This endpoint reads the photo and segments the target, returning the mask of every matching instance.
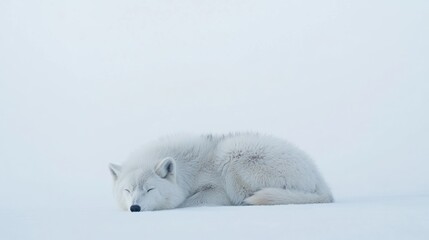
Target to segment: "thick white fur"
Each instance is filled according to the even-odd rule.
[[[134,154],[121,166],[111,164],[110,169],[114,179],[114,190],[119,203],[124,210],[128,210],[131,205],[139,205],[142,211],[169,209],[174,208],[207,205],[257,205],[282,204],[327,203],[334,200],[328,187],[310,158],[303,152],[289,143],[271,136],[249,133],[238,133],[219,136],[208,135],[202,136],[183,136],[167,137],[146,146]]]

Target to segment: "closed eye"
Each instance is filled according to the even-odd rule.
[[[150,188],[146,191],[148,192],[152,191],[154,188]]]
[[[128,189],[124,189],[124,191],[127,191],[125,192],[130,193],[130,190]]]

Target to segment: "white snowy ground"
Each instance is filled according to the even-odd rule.
[[[87,207],[76,209],[70,209],[58,207],[46,209],[26,209],[18,207],[19,211],[2,210],[2,224],[3,230],[1,234],[2,239],[116,239],[133,238],[156,239],[277,239],[427,239],[429,232],[429,196],[408,196],[406,197],[382,197],[345,199],[333,204],[248,207],[214,207],[194,208],[155,212],[133,213],[113,211],[111,208]]]
[[[1,210],[3,230],[1,234],[2,239],[123,239],[131,238],[156,239],[311,239],[427,239],[429,232],[429,196],[425,196],[400,196],[339,199],[336,203],[315,205],[260,206],[254,207],[207,207],[180,209],[164,211],[135,213],[115,211],[111,207],[89,206],[73,209],[57,206],[44,209],[26,209],[23,205],[14,209]]]
[[[313,239],[429,239],[429,80],[429,1],[421,0],[404,1],[376,0],[347,1],[341,0],[215,0],[92,0],[0,0],[0,240],[94,239]],[[120,163],[139,145],[166,134],[183,133],[225,133],[231,131],[259,131],[290,140],[311,155],[332,188],[336,202],[331,204],[252,207],[224,207],[196,208],[134,214],[118,210],[111,193],[111,180],[107,167],[109,162]]]

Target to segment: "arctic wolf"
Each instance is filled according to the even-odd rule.
[[[114,180],[114,191],[119,204],[122,208],[133,212],[158,210],[196,206],[235,205],[264,205],[287,204],[328,203],[333,201],[332,195],[327,185],[310,158],[302,151],[287,142],[271,136],[249,133],[238,133],[218,136],[213,135],[172,137],[164,138],[145,146],[139,151],[133,154],[122,166],[110,164],[110,170]]]

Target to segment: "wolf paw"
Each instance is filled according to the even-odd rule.
[[[271,204],[273,196],[272,197],[272,192],[267,188],[255,192],[252,196],[247,197],[243,202],[246,205],[267,205]]]

